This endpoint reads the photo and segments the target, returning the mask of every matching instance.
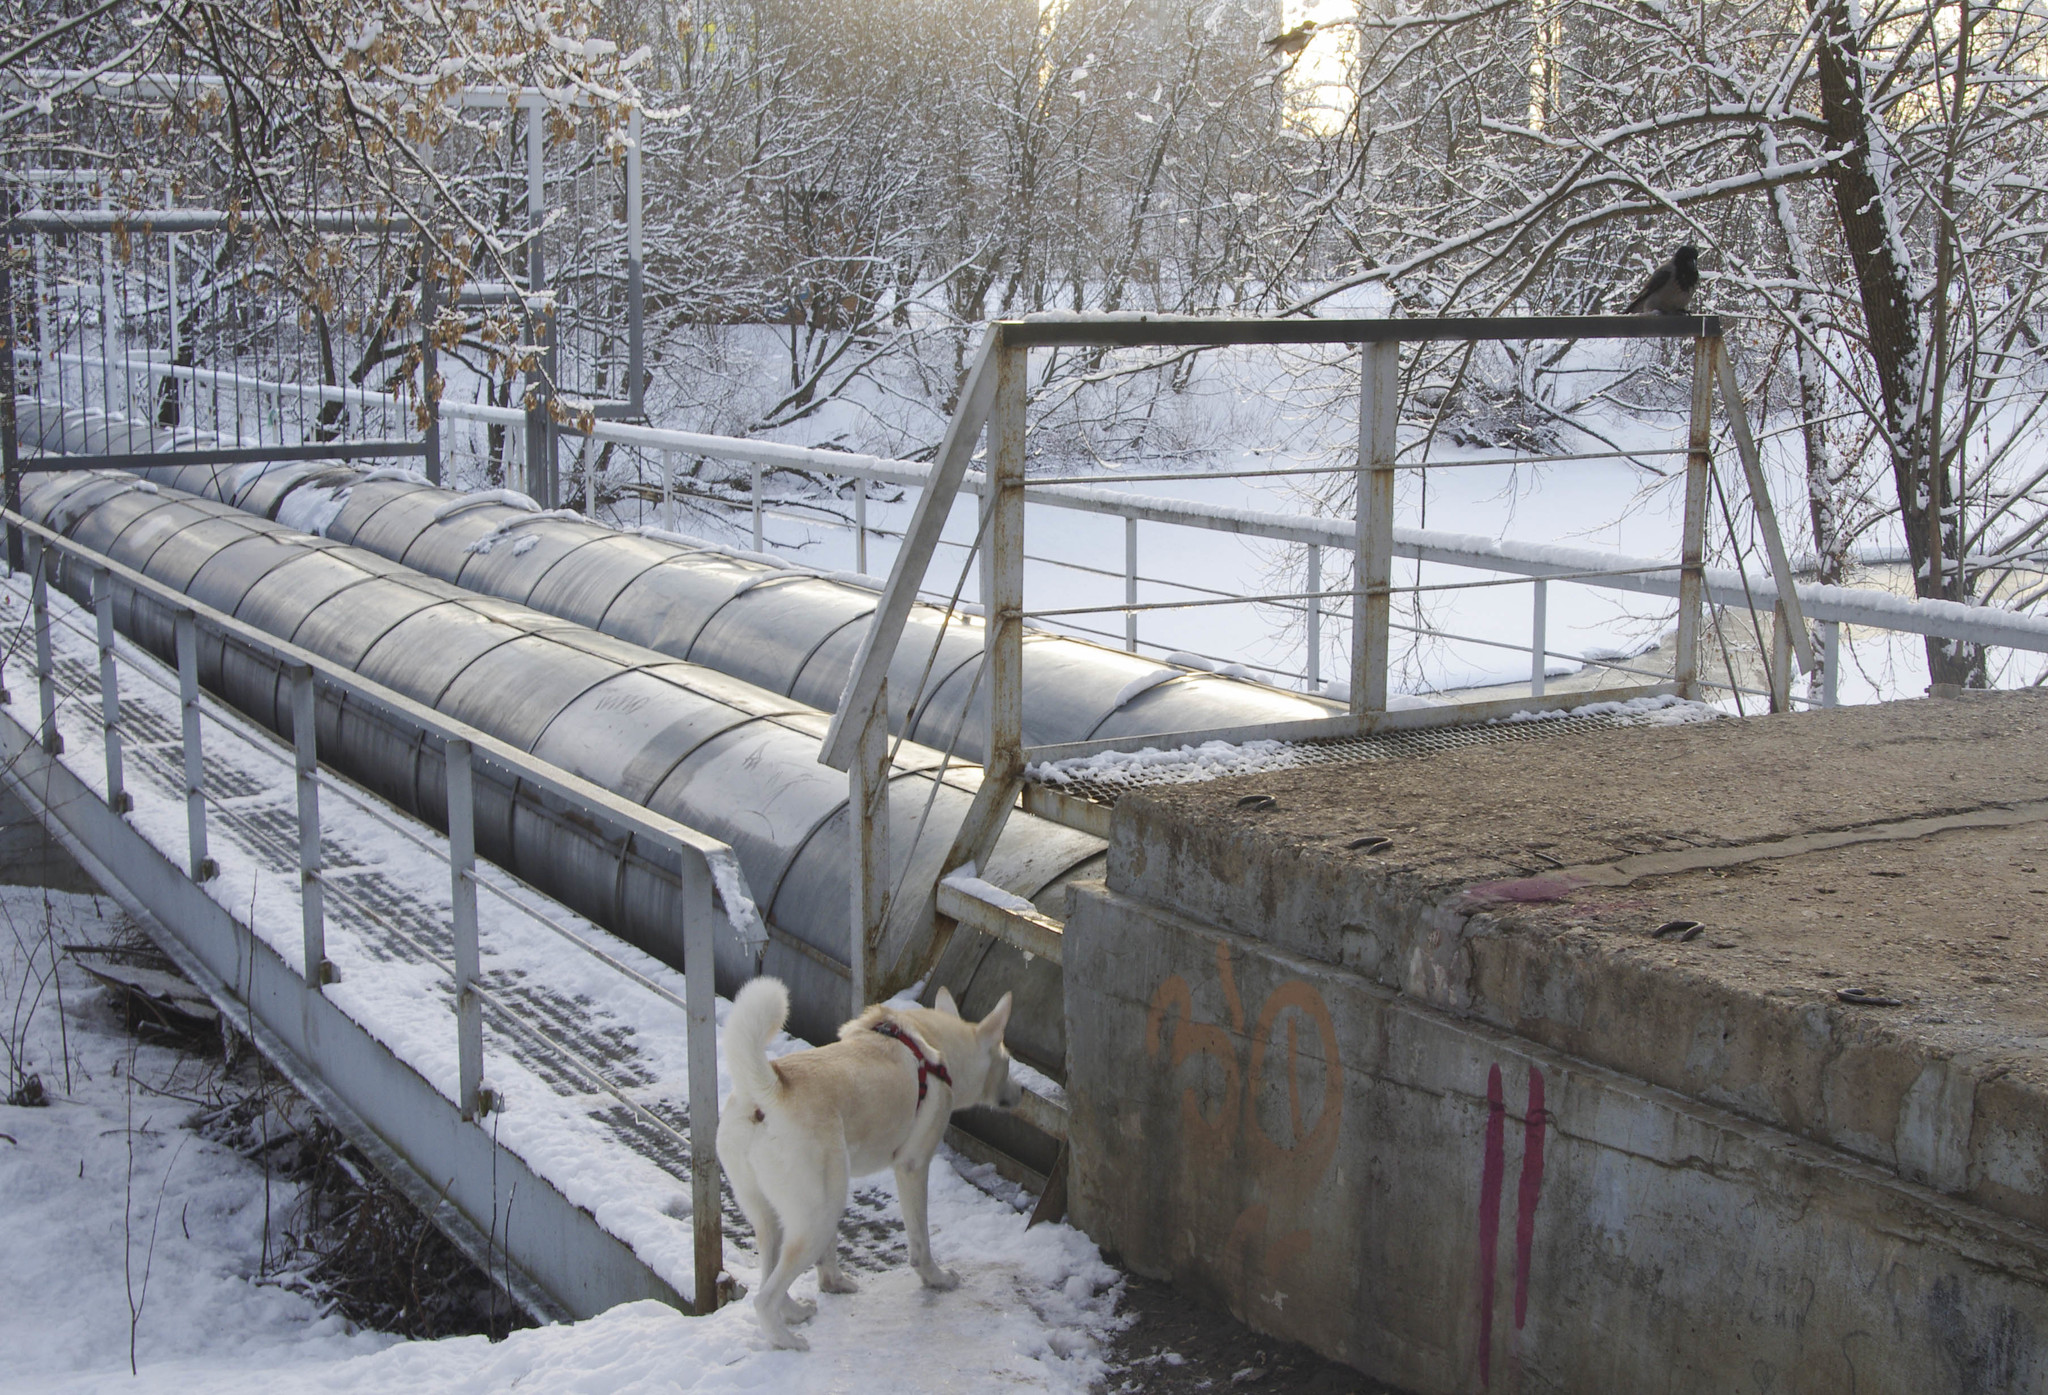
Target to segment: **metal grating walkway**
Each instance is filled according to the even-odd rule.
[[[687,1052],[681,975],[481,861],[477,873],[487,1081],[504,1106],[483,1120],[495,1144],[508,1150],[621,1243],[661,1282],[685,1297],[693,1289]],[[445,838],[322,768],[320,786],[327,955],[340,974],[324,997],[446,1100],[458,1098],[449,864]],[[202,889],[296,971],[301,968],[297,810],[292,751],[277,738],[209,698],[202,701],[208,848],[221,870]],[[184,863],[185,813],[180,711],[175,674],[124,639],[117,641],[124,781],[134,807],[124,820],[176,867]],[[104,802],[106,783],[98,660],[91,614],[52,593],[52,641],[62,768]],[[36,705],[25,577],[0,582],[10,704],[3,711],[18,729],[33,729]],[[672,998],[607,965],[577,941],[587,941]],[[727,1193],[728,1233],[748,1234]],[[516,1226],[517,1196],[503,1197],[505,1224]],[[856,1248],[857,1268],[878,1262],[869,1245]]]
[[[1623,712],[1567,716],[1395,731],[1368,736],[1276,744],[1276,759],[1259,769],[1270,769],[1404,760],[1460,749],[1516,743],[1562,735],[1603,731],[1645,724],[1643,717]],[[1062,795],[1104,806],[1113,806],[1123,794],[1136,790],[1190,782],[1180,766],[1117,765],[1107,777],[1076,768],[1066,771],[1066,780],[1050,785]]]

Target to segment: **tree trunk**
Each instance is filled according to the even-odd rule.
[[[1955,572],[1942,564],[1959,546],[1949,478],[1938,462],[1925,403],[1927,341],[1910,289],[1911,267],[1898,222],[1897,200],[1883,178],[1890,164],[1882,123],[1870,107],[1848,0],[1817,0],[1820,27],[1816,56],[1822,111],[1834,157],[1827,176],[1858,283],[1869,347],[1877,372],[1898,501],[1917,597],[1963,601]],[[1931,682],[1984,686],[1984,654],[1977,645],[1928,637],[1926,651]]]

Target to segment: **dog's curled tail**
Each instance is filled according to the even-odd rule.
[[[757,1103],[775,1100],[781,1085],[765,1053],[768,1043],[784,1024],[788,1010],[788,992],[783,982],[771,977],[757,977],[743,986],[737,994],[725,1028],[722,1046],[738,1090]]]

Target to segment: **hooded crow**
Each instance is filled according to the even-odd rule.
[[[1691,245],[1683,245],[1676,250],[1670,260],[1658,268],[1641,291],[1623,313],[1665,315],[1682,314],[1687,311],[1691,296],[1700,281],[1696,261],[1699,249]]]
[[[1296,25],[1264,41],[1264,45],[1270,54],[1297,57],[1307,46],[1318,27],[1316,21],[1305,19]]]

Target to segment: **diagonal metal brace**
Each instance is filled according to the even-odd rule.
[[[1764,539],[1778,593],[1778,605],[1783,615],[1802,671],[1811,673],[1816,663],[1793,572],[1776,516],[1725,340],[1716,340],[1713,351],[1720,391]]]
[[[847,770],[855,757],[863,717],[872,711],[919,590],[991,408],[995,388],[998,327],[992,326],[986,333],[963,385],[959,405],[944,437],[929,480],[918,501],[872,621],[857,651],[847,686],[828,727],[819,759],[836,770]]]

